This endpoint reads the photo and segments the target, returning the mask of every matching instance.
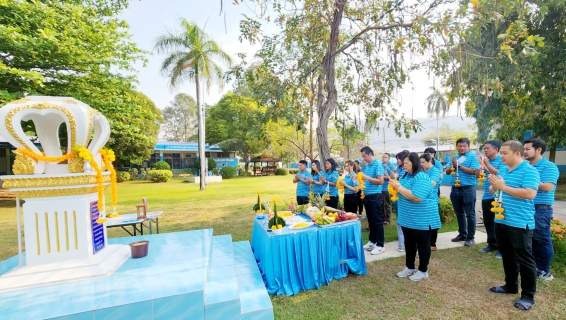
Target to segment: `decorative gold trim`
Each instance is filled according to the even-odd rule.
[[[64,215],[65,231],[65,235],[66,251],[69,251],[69,238],[68,221],[68,215],[67,211],[64,211]]]
[[[86,140],[85,147],[89,145],[91,141],[92,134],[93,128],[93,119],[94,109],[90,108],[89,108],[87,113],[88,115],[88,124],[87,135]]]
[[[49,228],[49,224],[48,213],[46,212],[44,212],[44,218],[46,233],[47,252],[47,253],[51,253],[50,237]]]
[[[77,225],[76,212],[77,211],[73,210],[73,217],[74,235],[74,240],[75,250],[78,250],[78,244],[77,229]]]
[[[55,222],[55,230],[56,242],[56,246],[57,252],[60,252],[60,243],[59,234],[58,217],[58,212],[56,211],[54,212]]]
[[[12,101],[7,104],[13,103],[17,104],[30,102],[32,100],[23,98],[21,99],[20,99],[13,101]]]
[[[29,155],[24,154],[19,151],[15,150],[13,150],[13,152],[16,156],[12,169],[12,172],[16,175],[28,174],[32,174],[35,172],[35,168],[36,164],[35,160],[28,156]]]
[[[80,173],[84,172],[84,160],[80,157],[77,155],[76,154],[73,158],[69,159],[68,164],[68,171],[72,173]]]
[[[37,254],[39,257],[40,253],[40,246],[39,231],[38,214],[36,211],[35,215],[35,219],[36,235],[36,240]]]
[[[6,189],[38,187],[59,186],[84,185],[93,184],[97,184],[97,182],[95,173],[91,175],[69,176],[55,177],[17,178],[5,177],[2,187]],[[111,178],[109,174],[105,174],[107,175],[103,175],[103,182],[110,182]]]
[[[92,187],[77,188],[61,189],[37,190],[15,191],[11,191],[15,194],[21,198],[51,197],[88,194],[97,192],[97,185]],[[107,186],[104,186],[105,190]]]
[[[76,100],[72,99],[67,99],[69,100],[63,100],[64,103],[73,104],[79,104]]]
[[[46,102],[42,102],[40,103],[22,106],[17,107],[9,111],[5,119],[5,124],[7,129],[12,136],[25,148],[32,151],[22,139],[16,133],[13,126],[12,121],[14,116],[19,112],[26,109],[36,109],[41,110],[52,109],[60,111],[66,115],[70,125],[71,145],[72,146],[76,145],[76,122],[74,117],[70,110],[63,107]]]

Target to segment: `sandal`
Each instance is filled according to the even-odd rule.
[[[517,294],[518,292],[519,291],[509,292],[502,286],[497,286],[489,289],[489,292],[495,293],[506,294]]]
[[[520,299],[516,301],[514,305],[515,308],[520,310],[527,311],[531,309],[535,304],[534,300],[532,303],[521,299]]]

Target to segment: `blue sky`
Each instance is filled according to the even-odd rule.
[[[246,42],[240,43],[238,39],[239,34],[239,21],[243,14],[254,16],[247,2],[239,5],[233,5],[231,0],[224,0],[224,12],[220,15],[220,0],[135,0],[130,2],[129,8],[123,11],[121,16],[130,26],[133,41],[141,48],[152,52],[156,37],[168,31],[176,30],[181,17],[196,23],[202,28],[227,52],[236,60],[238,52],[248,53],[248,58],[257,50],[259,46],[252,47]],[[147,66],[138,65],[138,90],[150,97],[160,109],[166,107],[177,92],[184,92],[195,97],[195,85],[187,82],[174,91],[170,90],[167,79],[160,75],[160,67],[165,55],[152,54],[149,59]],[[411,73],[412,84],[407,84],[397,95],[396,105],[400,105],[403,113],[418,118],[426,117],[425,99],[429,94],[434,81],[423,70]],[[231,90],[229,83],[221,92],[218,87],[212,87],[203,100],[208,104],[215,104],[224,93]],[[452,106],[449,115],[456,115],[456,106]],[[266,27],[275,30],[272,22]]]

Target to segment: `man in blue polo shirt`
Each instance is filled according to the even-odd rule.
[[[537,277],[535,260],[532,254],[532,239],[535,226],[535,214],[534,201],[540,182],[539,173],[523,159],[523,146],[519,141],[513,140],[504,143],[501,148],[502,162],[507,166],[499,169],[499,176],[489,174],[489,181],[491,185],[490,192],[497,193],[497,198],[501,198],[502,216],[496,215],[495,220],[495,235],[498,249],[501,253],[505,277],[505,285],[490,288],[489,292],[503,294],[518,294],[518,277],[520,272],[521,280],[521,298],[514,303],[515,308],[522,310],[528,310],[535,304],[534,297],[536,290],[536,281]]]
[[[538,171],[540,178],[537,194],[534,200],[535,212],[535,228],[533,233],[532,248],[537,267],[538,279],[543,280],[553,280],[554,278],[550,271],[550,265],[554,254],[554,250],[551,238],[551,232],[550,227],[553,216],[553,210],[554,196],[559,175],[559,171],[556,165],[542,156],[546,149],[546,142],[537,138],[532,138],[524,141],[524,157]]]
[[[312,181],[312,175],[307,169],[308,162],[302,159],[299,163],[299,172],[295,176],[292,183],[297,183],[296,196],[298,205],[308,204],[309,200],[308,196],[310,191],[310,184]]]
[[[450,240],[453,242],[465,241],[464,245],[469,247],[475,244],[474,240],[476,228],[475,208],[476,196],[476,173],[480,166],[477,155],[473,152],[469,150],[470,142],[469,138],[461,138],[456,141],[456,147],[458,152],[456,156],[452,155],[452,162],[448,168],[455,168],[455,172],[452,176],[452,188],[450,196],[459,225],[458,236]],[[456,180],[460,180],[458,184]]]
[[[376,255],[385,251],[384,244],[384,232],[381,208],[382,202],[382,188],[384,172],[382,163],[375,159],[373,151],[370,147],[366,146],[361,149],[362,160],[366,163],[361,170],[365,188],[363,189],[364,199],[363,199],[370,231],[368,244],[364,245],[364,249],[371,250],[371,255]]]
[[[495,217],[494,212],[491,211],[492,205],[491,203],[495,197],[495,195],[489,192],[490,185],[489,180],[484,180],[484,192],[482,198],[482,208],[483,222],[486,229],[487,237],[487,246],[479,250],[481,252],[489,252],[497,250],[497,246],[494,231],[494,219]],[[502,145],[497,141],[492,140],[485,142],[483,150],[485,154],[480,160],[483,170],[488,178],[488,174],[497,175],[500,169],[504,166],[499,153]],[[500,254],[498,253],[497,257],[501,258]],[[479,176],[480,171],[478,171],[477,176]]]

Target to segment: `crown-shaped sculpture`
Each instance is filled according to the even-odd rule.
[[[5,125],[0,127],[0,134],[16,148],[26,150],[47,157],[60,157],[71,152],[76,146],[86,147],[94,157],[91,161],[96,161],[102,168],[104,165],[98,152],[107,142],[110,134],[110,127],[108,121],[100,112],[73,98],[64,97],[27,96],[29,97],[11,102],[0,108],[0,119],[4,119]],[[78,156],[68,160],[66,164],[42,161],[16,151],[17,156],[13,169],[14,174],[31,174],[70,173],[83,172],[83,160]],[[37,138],[41,145],[42,151],[26,135],[22,127],[22,121],[29,121],[33,121],[37,134]],[[67,128],[67,146],[60,146],[59,128],[64,124]]]

